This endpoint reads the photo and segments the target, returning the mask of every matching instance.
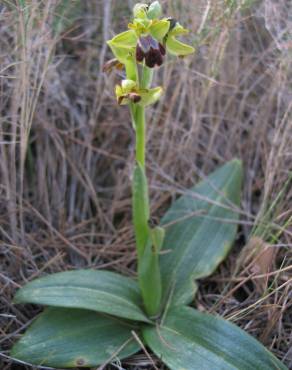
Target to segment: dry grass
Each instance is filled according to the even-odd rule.
[[[1,369],[32,369],[9,360],[8,350],[40,308],[33,306],[13,306],[11,301],[16,289],[33,278],[53,272],[83,267],[108,268],[133,277],[136,257],[131,219],[130,180],[134,146],[128,111],[117,106],[113,94],[113,86],[118,77],[101,74],[102,64],[110,55],[104,41],[126,26],[129,9],[125,1],[82,0],[80,10],[76,11],[79,1],[72,1],[74,11],[65,14],[66,22],[58,22],[57,14],[61,14],[60,0],[1,1],[0,5],[0,121],[0,327]],[[148,171],[150,178],[153,216],[159,217],[174,196],[193,184],[202,176],[233,157],[242,158],[245,169],[245,179],[241,223],[235,248],[216,274],[203,281],[194,304],[201,310],[215,312],[233,321],[257,338],[292,369],[292,251],[292,197],[291,42],[277,29],[277,13],[268,1],[240,11],[236,1],[169,0],[163,2],[169,13],[182,19],[193,31],[192,41],[198,45],[195,58],[177,61],[170,58],[156,76],[157,82],[165,85],[166,93],[161,102],[149,112],[148,149]],[[143,351],[121,365],[115,365],[112,369],[151,369],[154,365]],[[265,254],[265,264],[256,263],[265,250],[264,245],[273,249],[274,253]],[[263,16],[265,3],[266,9],[268,32]]]

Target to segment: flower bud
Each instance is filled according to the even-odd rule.
[[[143,3],[138,3],[134,6],[133,11],[134,18],[139,18],[143,19],[147,17],[147,11],[149,6],[147,4]]]
[[[146,106],[153,104],[159,100],[163,92],[162,88],[158,87],[150,89],[139,89],[135,81],[131,80],[123,80],[120,85],[116,85],[116,97],[119,105],[126,105],[132,102],[133,103],[138,104],[145,107]]]
[[[154,1],[149,7],[147,13],[147,17],[150,19],[156,19],[160,17],[162,13],[162,8],[159,2],[160,1]]]

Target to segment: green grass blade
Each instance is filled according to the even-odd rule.
[[[51,275],[32,281],[18,291],[14,300],[15,303],[30,303],[61,307],[79,308],[97,311],[120,317],[138,321],[149,321],[142,310],[142,301],[138,285],[131,279],[112,272],[104,271],[82,270],[76,271],[69,271]]]
[[[34,365],[61,368],[95,367],[117,358],[122,359],[138,351],[139,346],[130,333],[135,328],[126,323],[109,317],[105,317],[93,311],[61,308],[49,308],[36,319],[24,335],[14,346],[11,352],[11,356],[21,361]]]
[[[285,366],[263,346],[252,337],[236,326],[222,319],[208,314],[202,313],[189,307],[176,307],[170,311],[162,327],[150,327],[143,329],[143,335],[147,344],[160,359],[172,370],[184,369],[191,370],[287,370]]]

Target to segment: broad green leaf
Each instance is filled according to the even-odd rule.
[[[167,304],[171,304],[170,303],[174,306],[188,305],[193,301],[195,296],[198,289],[198,285],[196,281],[193,279],[188,279],[185,283],[185,284],[181,286],[180,290],[176,293],[175,292],[174,298],[170,293],[170,298]]]
[[[17,359],[34,365],[61,368],[95,367],[118,358],[122,359],[131,355],[139,350],[139,346],[131,334],[131,330],[135,330],[135,328],[127,323],[117,319],[104,316],[93,311],[63,308],[47,308],[33,323],[24,335],[14,346],[10,355]]]
[[[237,207],[240,203],[242,176],[242,166],[240,161],[234,160],[221,167],[175,202],[164,216],[161,223],[166,230],[160,261],[164,296],[164,304],[171,299],[174,303],[184,295],[185,287],[193,284],[193,280],[210,275],[226,256],[230,249],[236,235],[238,216]]]
[[[149,228],[148,224],[150,216],[149,204],[148,189],[147,179],[144,170],[138,162],[134,170],[132,195],[133,197],[133,220],[135,231],[137,249],[139,260],[143,254],[147,241],[149,237]]]
[[[30,303],[61,307],[79,308],[97,311],[128,319],[147,322],[148,321],[141,308],[141,299],[138,285],[131,279],[115,273],[106,271],[84,270],[70,271],[53,274],[30,282],[18,291],[14,299],[15,303]]]
[[[175,307],[169,312],[165,321],[161,327],[150,327],[143,329],[143,335],[147,344],[160,359],[172,370],[272,370],[287,370],[285,366],[255,339],[236,326],[222,319],[208,314],[202,313],[189,307]]]

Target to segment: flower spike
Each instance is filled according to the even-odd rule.
[[[137,3],[133,9],[133,20],[128,26],[128,30],[117,35],[107,42],[116,58],[105,65],[104,70],[109,72],[114,68],[120,69],[124,66],[126,74],[126,79],[121,84],[116,86],[116,95],[118,103],[122,105],[133,103],[143,107],[156,102],[162,94],[162,87],[150,88],[152,80],[152,69],[163,64],[167,52],[176,56],[182,57],[193,53],[195,49],[191,46],[183,43],[176,38],[179,36],[187,35],[189,31],[181,26],[178,21],[173,18],[160,18],[162,11],[159,1],[155,1],[150,4],[144,3]]]

